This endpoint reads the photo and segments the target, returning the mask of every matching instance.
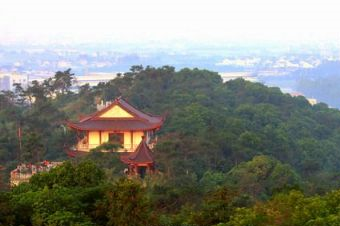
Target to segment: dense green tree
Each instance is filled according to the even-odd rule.
[[[41,161],[44,153],[44,147],[42,143],[41,138],[37,133],[33,132],[28,132],[23,136],[22,149],[22,160],[26,162],[37,163]]]
[[[2,192],[0,192],[0,225],[3,226],[10,226],[14,225],[15,221],[15,215],[13,211],[13,209],[10,202],[10,194]]]
[[[234,185],[243,192],[256,196],[269,194],[273,194],[273,192],[291,187],[296,187],[299,183],[300,180],[298,176],[290,166],[283,164],[276,160],[267,156],[255,156],[251,161],[243,163],[239,165],[234,167],[228,174],[228,179],[230,183]]]
[[[223,187],[207,195],[202,206],[202,209],[192,216],[192,220],[195,225],[202,226],[207,226],[214,225],[221,222],[225,222],[229,221],[229,217],[230,217],[236,205],[236,201],[237,193],[233,191],[226,187]]]
[[[107,83],[101,83],[94,87],[86,85],[80,87],[78,93],[70,91],[75,78],[69,69],[41,82],[34,81],[25,91],[18,84],[16,92],[0,92],[0,164],[5,166],[4,176],[17,165],[19,143],[17,131],[21,127],[23,148],[26,161],[38,161],[37,152],[40,159],[65,160],[65,151],[76,142],[75,133],[63,126],[66,120],[77,121],[79,116],[84,116],[96,111],[96,104],[121,96],[143,111],[161,115],[167,119],[158,134],[158,142],[154,150],[157,174],[146,178],[142,182],[133,180],[116,180],[122,177],[125,165],[120,162],[118,153],[91,152],[86,157],[75,158],[73,162],[67,162],[47,173],[42,173],[32,177],[30,183],[21,185],[1,197],[0,210],[9,209],[0,213],[0,222],[6,225],[125,225],[151,224],[170,225],[257,225],[261,226],[280,225],[292,226],[307,225],[338,225],[338,191],[326,192],[340,187],[340,151],[340,112],[323,104],[311,106],[304,97],[292,97],[276,88],[269,88],[261,84],[238,79],[223,83],[221,78],[217,73],[205,70],[185,68],[177,71],[172,66],[154,67],[132,66],[130,71],[118,76]],[[293,187],[303,191],[290,191]]]
[[[123,179],[118,181],[108,190],[106,203],[107,209],[108,226],[129,226],[131,225],[138,226],[151,225],[149,226],[156,225],[155,220],[152,215],[150,205],[146,196],[145,195],[145,189],[142,188],[141,185],[131,180]]]
[[[64,94],[69,91],[74,79],[75,79],[74,74],[75,73],[71,73],[71,69],[67,69],[66,71],[57,71],[52,80],[52,90],[55,92],[59,92],[62,94]]]
[[[62,165],[50,170],[51,171],[38,174],[31,177],[30,182],[33,185],[42,188],[46,186],[50,188],[56,185],[67,187],[77,187],[79,186],[84,187],[88,187],[100,185],[103,181],[105,177],[104,171],[96,165],[93,161],[86,160],[77,164],[73,164],[68,161],[64,162]]]

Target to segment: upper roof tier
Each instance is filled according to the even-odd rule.
[[[138,110],[123,99],[119,97],[115,99],[115,101],[103,109],[83,118],[78,122],[67,122],[67,125],[72,128],[79,130],[88,131],[92,130],[111,131],[123,131],[130,130],[134,131],[139,130],[145,131],[155,129],[159,129],[162,125],[164,121],[164,117],[151,115]]]

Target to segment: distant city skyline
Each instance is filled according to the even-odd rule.
[[[2,0],[0,10],[0,44],[21,43],[34,43],[38,44],[51,43],[99,43],[112,42],[125,43],[160,42],[165,43],[169,42],[178,43],[193,40],[198,43],[215,43],[231,41],[246,42],[266,41],[307,43],[319,41],[340,43],[340,32],[336,24],[340,21],[339,3],[334,0],[248,0],[231,0],[227,1],[207,0],[186,1],[172,0],[118,0],[114,1],[104,0],[72,1],[62,0]]]

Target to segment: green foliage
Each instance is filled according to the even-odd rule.
[[[7,226],[14,225],[15,219],[15,215],[12,208],[10,201],[10,195],[7,193],[0,192],[0,226]]]
[[[63,94],[68,91],[72,85],[74,79],[74,75],[75,74],[71,73],[71,69],[69,69],[63,72],[59,71],[57,72],[52,80],[51,84],[50,84],[53,91],[61,92]]]
[[[256,196],[269,194],[273,194],[273,192],[289,188],[296,187],[301,179],[298,176],[290,166],[283,164],[276,160],[267,156],[256,156],[250,161],[242,163],[239,165],[234,167],[228,174],[228,181],[235,186],[243,192]]]
[[[0,195],[0,225],[177,225],[262,226],[339,225],[339,191],[327,192],[340,187],[340,151],[340,112],[323,104],[311,106],[304,97],[292,97],[276,88],[269,88],[261,84],[238,79],[224,83],[217,73],[205,70],[187,68],[177,71],[172,66],[154,67],[132,66],[130,71],[106,83],[101,83],[94,87],[87,85],[81,86],[78,93],[72,93],[70,89],[74,76],[71,71],[57,72],[55,76],[40,83],[34,80],[26,91],[18,84],[14,92],[0,92],[0,165],[5,165],[7,172],[15,166],[19,151],[18,127],[22,128],[22,158],[27,161],[38,161],[45,158],[62,160],[66,158],[64,150],[76,143],[75,134],[62,125],[65,120],[77,120],[79,115],[90,114],[96,110],[95,106],[102,100],[110,101],[121,95],[142,111],[166,116],[165,124],[158,134],[158,142],[154,150],[159,175],[147,178],[142,182],[130,180],[117,180],[126,166],[119,161],[119,154],[114,152],[102,153],[95,151],[83,158],[74,160],[79,164],[67,162],[47,173],[41,173],[32,177],[29,183],[18,186],[10,192]],[[105,144],[97,149],[116,150],[116,144]],[[290,191],[295,187],[302,191]]]
[[[109,151],[113,152],[117,150],[122,147],[120,144],[110,142],[106,142],[104,143],[103,143],[95,148],[91,149],[91,151],[96,152],[105,150],[103,151]]]
[[[56,185],[67,187],[75,187],[79,186],[84,187],[89,187],[98,185],[104,181],[105,175],[103,170],[97,166],[94,162],[87,160],[88,161],[83,161],[75,165],[68,161],[63,163],[62,165],[50,170],[49,172],[45,172],[37,174],[31,177],[30,182],[33,186],[36,186],[42,188],[46,186],[51,188]]]
[[[43,156],[44,148],[43,144],[42,143],[41,138],[37,133],[33,132],[27,132],[26,136],[24,136],[23,143],[22,151],[23,151],[22,155],[22,159],[24,162],[28,162],[37,163],[41,161],[41,156]]]
[[[251,209],[245,208],[237,208],[234,213],[229,222],[227,223],[220,223],[216,225],[219,226],[256,226],[261,225],[261,223],[265,220],[261,217],[263,216],[257,216],[255,212]]]
[[[208,194],[204,201],[202,205],[202,209],[192,216],[194,225],[203,226],[207,226],[216,224],[220,222],[227,222],[232,213],[235,206],[235,202],[237,194],[233,191],[227,188],[228,187],[223,187],[213,192]]]
[[[62,165],[54,169],[49,172],[36,174],[31,179],[29,184],[25,183],[21,184],[17,187],[9,194],[8,203],[9,207],[6,213],[6,219],[11,219],[12,214],[15,218],[14,225],[31,225],[35,226],[46,225],[96,225],[92,222],[96,220],[96,204],[99,200],[103,200],[105,192],[107,188],[103,183],[104,175],[103,171],[90,161],[83,161],[77,164],[73,164],[66,162]]]
[[[338,196],[339,191],[332,192],[322,197],[321,196],[305,197],[301,192],[291,191],[292,192],[279,194],[273,197],[273,199],[263,203],[259,203],[251,208],[240,208],[236,209],[230,221],[219,225],[238,226],[246,226],[250,225],[259,226],[275,226],[279,225],[283,226],[322,225],[339,225],[338,209],[339,207]]]
[[[0,160],[6,161],[15,159],[18,148],[16,133],[17,125],[21,123],[23,128],[23,139],[28,145],[31,151],[34,143],[45,151],[40,154],[42,158],[60,158],[64,156],[62,149],[66,149],[75,143],[75,135],[59,125],[66,119],[76,120],[78,115],[88,114],[95,111],[95,104],[102,100],[111,100],[119,95],[125,97],[134,105],[144,111],[159,114],[167,113],[165,124],[160,133],[160,141],[156,151],[159,167],[170,176],[186,173],[195,173],[200,179],[206,171],[220,171],[226,173],[236,165],[262,154],[271,156],[284,164],[288,164],[309,183],[313,183],[313,175],[334,172],[340,169],[340,165],[337,160],[340,156],[338,151],[339,141],[340,113],[321,104],[312,106],[302,97],[295,98],[284,94],[277,88],[269,88],[257,83],[252,83],[239,79],[223,83],[218,73],[197,69],[183,69],[177,72],[173,67],[165,66],[157,68],[138,66],[133,66],[130,71],[106,83],[101,83],[94,87],[86,85],[81,87],[78,94],[72,93],[69,89],[73,81],[73,75],[70,70],[56,73],[54,77],[41,83],[34,82],[26,91],[18,85],[15,93],[8,92],[0,95],[1,106],[6,106],[0,112],[0,130],[5,132],[0,135]],[[115,149],[115,147],[103,145],[105,149]]]
[[[117,225],[124,226],[128,226],[132,225],[137,226],[151,225],[156,225],[152,216],[150,209],[150,205],[144,193],[145,189],[144,189],[137,183],[131,180],[123,179],[118,181],[108,190],[106,203],[108,223],[106,224],[109,226],[113,226]]]
[[[71,212],[67,211],[56,211],[56,212],[52,214],[47,217],[47,223],[43,224],[45,225],[52,226],[91,226],[95,225],[90,220],[83,216],[78,216],[75,214]],[[42,224],[37,224],[40,225]]]
[[[124,175],[124,170],[126,166],[120,159],[120,153],[114,152],[110,153],[104,152],[100,152],[92,151],[81,159],[83,161],[87,161],[88,160],[96,163],[96,165],[103,169],[105,172],[105,178],[110,181],[114,181]]]
[[[220,172],[206,171],[202,177],[199,182],[204,192],[208,192],[216,189],[226,184],[227,180],[227,175],[223,173]]]
[[[103,196],[100,190],[96,189],[95,190],[87,188],[68,188],[56,186],[54,188],[50,189],[46,187],[35,191],[30,191],[13,195],[11,202],[14,210],[16,225],[21,225],[19,224],[36,226],[43,225],[94,225],[91,221],[90,215],[87,215],[85,209],[88,211],[94,208],[94,202],[99,198]]]

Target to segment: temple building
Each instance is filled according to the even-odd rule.
[[[78,122],[67,122],[67,125],[72,129],[76,130],[78,139],[77,143],[73,149],[73,153],[87,152],[100,146],[103,144],[111,143],[118,144],[119,148],[114,151],[122,152],[122,156],[121,160],[129,166],[129,171],[143,174],[144,170],[153,170],[153,161],[150,150],[156,142],[155,132],[160,129],[164,121],[164,117],[160,116],[155,116],[138,110],[127,102],[127,101],[119,97],[115,99],[112,103],[105,104],[100,110],[88,116],[84,117]]]
[[[45,160],[45,161],[38,163],[34,164],[28,163],[30,164],[26,164],[22,163],[17,166],[16,169],[12,170],[10,174],[10,186],[13,187],[18,185],[24,182],[29,182],[30,178],[34,175],[41,172],[47,172],[56,167],[62,164],[62,162],[52,162]]]
[[[121,161],[129,166],[126,173],[133,176],[134,175],[140,175],[142,178],[147,174],[154,171],[154,161],[151,150],[150,149],[146,143],[146,141],[144,137],[143,137],[141,142],[138,146],[134,152],[125,154],[121,156]]]

